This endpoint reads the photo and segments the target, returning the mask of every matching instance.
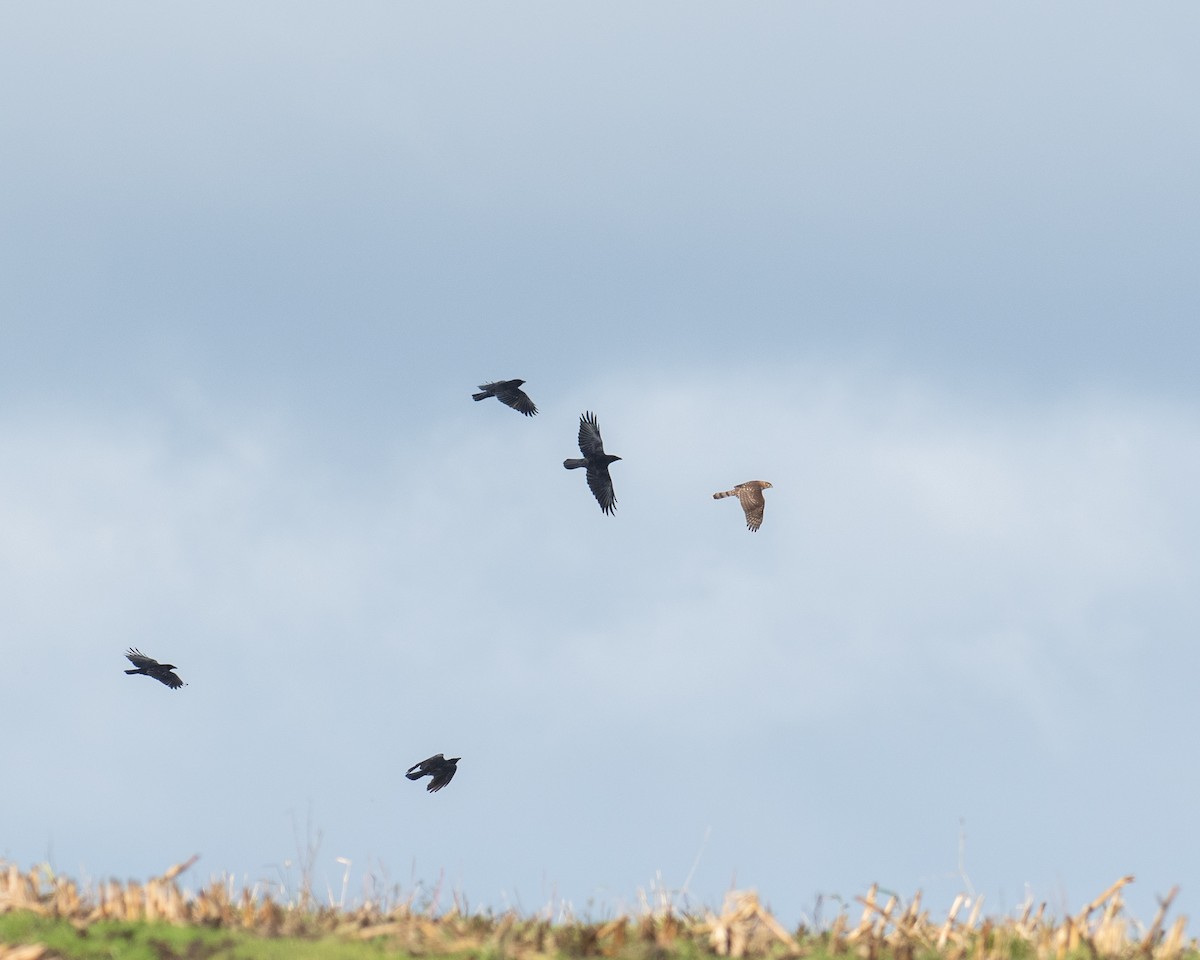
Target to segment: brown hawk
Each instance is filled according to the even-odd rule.
[[[713,494],[713,498],[718,499],[733,496],[738,498],[745,514],[748,529],[753,532],[757,531],[761,525],[765,506],[763,490],[773,487],[769,481],[752,480],[736,485],[734,489]]]
[[[605,515],[615,512],[616,499],[609,471],[609,464],[623,459],[617,456],[606,454],[596,418],[594,414],[587,412],[581,416],[578,437],[578,444],[584,458],[567,458],[563,464],[566,469],[586,468],[586,477],[587,483]]]
[[[526,381],[519,379],[500,381],[479,385],[480,392],[472,394],[472,398],[477,402],[489,397],[495,397],[506,405],[527,416],[533,416],[538,412],[536,407],[528,395],[520,388]]]
[[[416,780],[428,775],[432,778],[426,788],[428,792],[437,792],[448,784],[455,775],[457,768],[457,762],[462,758],[445,759],[443,754],[438,754],[410,767],[406,773],[406,777],[411,780]]]

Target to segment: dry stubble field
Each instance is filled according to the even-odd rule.
[[[217,880],[194,892],[180,886],[179,876],[195,862],[193,858],[144,883],[108,881],[85,888],[43,866],[24,871],[0,861],[0,960],[32,960],[112,958],[160,960],[221,958],[327,960],[406,956],[529,960],[595,957],[659,960],[716,957],[894,960],[1100,960],[1107,957],[1175,960],[1200,957],[1183,915],[1167,920],[1175,890],[1164,898],[1156,916],[1144,924],[1126,916],[1121,891],[1133,878],[1123,877],[1072,916],[1051,917],[1044,904],[1027,904],[1008,917],[990,917],[979,903],[960,896],[945,915],[933,915],[918,894],[906,903],[872,888],[818,929],[786,929],[765,909],[754,892],[730,892],[721,908],[683,912],[669,904],[646,904],[641,914],[594,921],[574,918],[466,912],[458,907],[417,906],[411,899],[385,903],[366,902],[352,910],[320,905],[307,887],[291,900]]]

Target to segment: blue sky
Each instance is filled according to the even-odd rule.
[[[852,897],[874,882],[942,910],[965,888],[997,913],[1029,898],[1073,911],[1121,875],[1134,872],[1133,912],[1151,920],[1155,895],[1182,884],[1179,910],[1195,912],[1195,699],[1200,447],[1196,377],[1200,203],[1195,7],[1175,2],[1137,8],[1080,4],[431,4],[9,4],[0,14],[0,598],[0,696],[11,731],[0,748],[0,856],[91,877],[145,877],[198,852],[197,874],[271,881],[296,854],[296,832],[320,831],[317,883],[384,876],[407,891],[443,880],[477,906],[616,910],[657,889],[715,906],[728,887],[755,887],[789,923],[811,914],[817,895]],[[614,464],[617,515],[603,517],[579,474],[564,472],[582,410],[595,410]],[[762,531],[748,534],[735,504],[710,495],[752,477],[772,481]],[[523,377],[540,416],[469,401],[476,383]],[[431,797],[402,770],[436,751],[464,757],[453,786]],[[181,693],[122,673],[127,646],[179,665]]]

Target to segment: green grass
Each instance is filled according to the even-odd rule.
[[[216,960],[371,960],[378,957],[401,956],[393,950],[389,952],[381,942],[356,942],[330,936],[308,939],[291,937],[269,938],[237,930],[143,922],[96,922],[80,930],[67,920],[43,917],[28,911],[0,915],[0,944],[14,945],[39,943],[69,960]]]
[[[42,944],[66,960],[369,960],[410,956],[382,938],[362,941],[327,934],[310,937],[270,937],[236,929],[199,926],[180,926],[159,922],[100,921],[80,928],[65,919],[52,918],[29,912],[0,913],[0,945]],[[629,941],[614,953],[616,960],[708,960],[714,955],[686,939],[679,939],[670,950],[642,941]],[[452,953],[421,952],[421,960],[500,960],[509,955],[497,945],[480,944],[479,948]],[[798,952],[807,960],[858,960],[857,952],[831,953],[821,937],[816,936]],[[601,957],[596,943],[575,942],[568,934],[559,942],[557,957]],[[875,954],[879,960],[946,960],[932,951],[897,953],[884,949]],[[1012,950],[1008,960],[1025,960],[1030,955],[1023,949]],[[1094,960],[1082,951],[1069,956],[1064,960]],[[522,951],[526,957],[545,956]]]
[[[273,937],[228,927],[179,926],[161,922],[100,921],[79,927],[66,919],[47,917],[26,910],[0,914],[0,945],[40,944],[66,960],[368,960],[412,957],[384,938],[358,940],[331,934]],[[928,948],[895,950],[878,943],[868,952],[852,949],[831,952],[827,938],[815,934],[790,951],[774,948],[756,955],[762,960],[798,956],[808,960],[856,960],[868,956],[880,960],[1034,960],[1036,953],[1024,942],[981,943],[969,951],[950,949],[940,953]],[[571,936],[578,930],[559,928],[557,949],[549,958],[605,957],[614,960],[715,960],[714,955],[693,940],[678,938],[669,949],[644,940],[631,939],[616,949],[603,949],[594,939],[581,941]],[[547,960],[548,955],[527,948],[512,952],[495,942],[481,941],[476,947],[452,953],[426,949],[415,955],[424,960],[504,960],[515,956],[535,960]],[[1097,960],[1082,946],[1066,954],[1063,960]],[[1121,953],[1122,960],[1143,960],[1144,955],[1131,950]],[[1185,949],[1177,960],[1200,960],[1194,949]]]

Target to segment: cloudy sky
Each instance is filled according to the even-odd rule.
[[[755,888],[788,923],[811,916],[818,896],[852,898],[873,882],[942,911],[965,889],[998,914],[1029,898],[1072,912],[1126,872],[1134,914],[1149,922],[1157,895],[1180,883],[1179,910],[1200,911],[1200,840],[1195,823],[1200,534],[1199,133],[1195,5],[782,3],[428,4],[45,3],[0,10],[0,703],[0,857],[87,877],[144,878],[199,852],[191,880],[295,881],[298,854],[319,836],[313,879],[356,897],[372,879],[413,891],[458,890],[472,907],[614,911],[660,892],[714,907],[728,888]],[[617,515],[603,517],[579,473],[564,472],[582,410],[595,410],[614,465]],[[752,477],[772,481],[762,531],[747,533],[736,502],[710,495]],[[464,758],[452,787],[430,796],[403,769],[436,751]],[[538,417],[469,399],[477,383],[525,378]],[[122,672],[128,646],[180,666],[182,692]]]

